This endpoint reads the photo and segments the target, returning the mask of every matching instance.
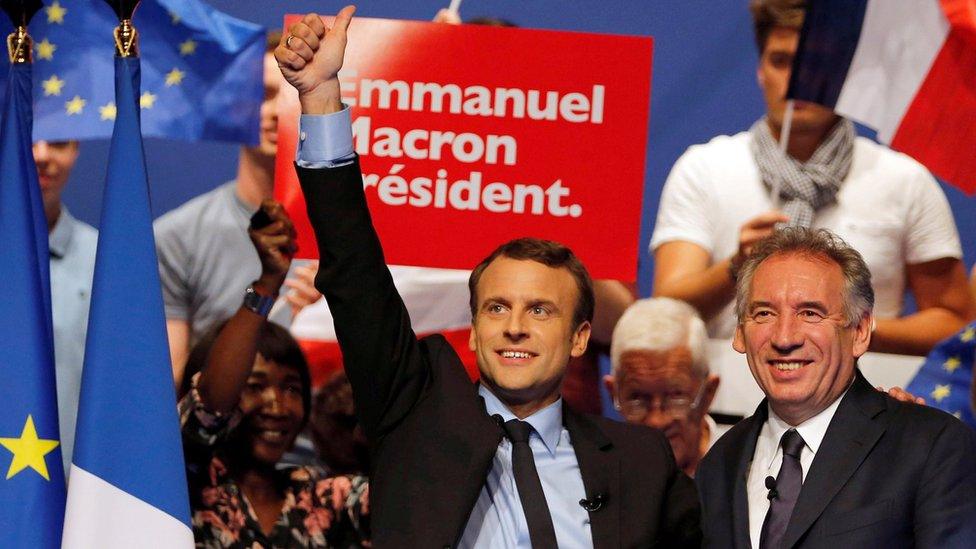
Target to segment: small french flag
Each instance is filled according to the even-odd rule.
[[[786,97],[818,103],[832,108],[836,113],[876,129],[879,140],[913,157],[941,178],[970,194],[976,192],[976,8],[972,0],[810,0]]]

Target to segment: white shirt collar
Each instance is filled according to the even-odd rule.
[[[556,449],[560,439],[563,427],[562,422],[562,401],[561,397],[554,402],[530,415],[522,420],[531,425],[545,446],[551,456],[555,456]],[[488,415],[500,415],[504,421],[518,418],[502,401],[483,384],[479,384],[478,392],[484,399]]]
[[[767,402],[768,418],[762,430],[758,444],[763,446],[761,453],[757,452],[757,456],[764,460],[761,465],[768,468],[779,455],[779,444],[784,433],[791,428],[795,428],[803,439],[806,447],[815,455],[819,449],[831,421],[836,411],[847,392],[846,390],[840,397],[819,413],[794,427],[778,416]]]

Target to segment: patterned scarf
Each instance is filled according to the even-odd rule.
[[[781,209],[790,219],[789,225],[811,227],[816,210],[835,202],[836,195],[851,166],[854,146],[855,131],[852,123],[845,119],[840,119],[808,161],[803,163],[780,151],[779,144],[772,134],[764,117],[755,123],[750,130],[752,139],[750,147],[757,164],[764,185],[772,192],[773,181],[779,180]]]

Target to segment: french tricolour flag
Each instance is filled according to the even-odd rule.
[[[787,97],[817,103],[833,108],[837,113],[876,129],[880,140],[920,161],[936,175],[972,194],[976,191],[976,3],[972,0],[810,0]]]
[[[115,58],[117,113],[110,150],[95,268],[74,453],[69,478],[62,544],[65,549],[193,548],[188,495],[179,424],[165,328],[162,298],[153,235],[144,152],[139,123],[140,71],[139,58]]]

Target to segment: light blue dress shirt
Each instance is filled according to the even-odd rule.
[[[593,544],[588,512],[578,502],[586,497],[579,465],[569,435],[562,421],[562,399],[523,419],[534,428],[529,442],[553,522],[558,544],[561,549],[592,548]],[[503,437],[494,456],[492,466],[466,525],[459,547],[485,549],[531,549],[528,527],[516,487],[512,466],[512,444]],[[346,164],[354,158],[350,110],[347,106],[341,112],[325,115],[301,115],[299,142],[296,152],[296,161],[299,166],[310,168],[334,167]],[[485,401],[488,415],[498,414],[506,421],[517,418],[503,403],[484,386],[479,386],[479,392]]]
[[[561,399],[523,419],[533,427],[529,442],[552,519],[559,548],[593,548],[588,512],[580,506],[579,501],[586,497],[578,462],[568,432],[562,423],[562,402]],[[512,444],[507,438],[503,438],[494,456],[492,466],[470,516],[459,546],[463,548],[531,549],[528,527],[515,481],[512,465]],[[501,415],[504,422],[517,417],[493,394],[481,384],[479,394],[484,398],[488,415]]]
[[[78,407],[97,240],[97,230],[74,218],[62,204],[61,213],[49,237],[52,307],[61,450],[66,474],[70,466]]]

